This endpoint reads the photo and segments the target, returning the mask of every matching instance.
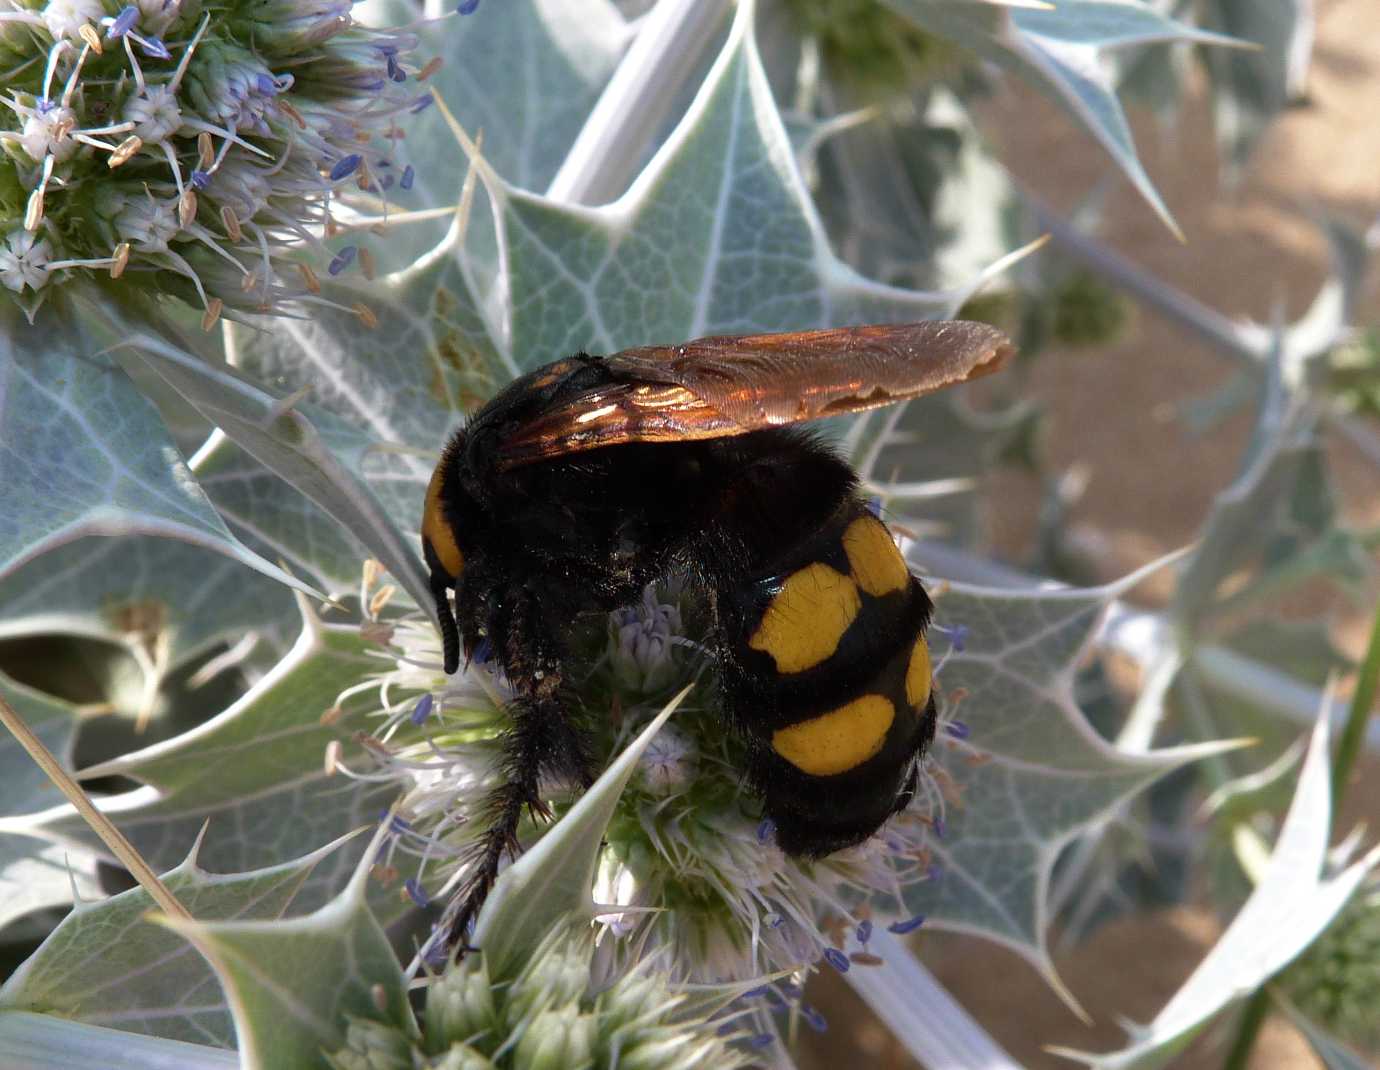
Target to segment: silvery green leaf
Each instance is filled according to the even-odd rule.
[[[182,938],[148,920],[155,903],[144,890],[137,888],[98,901],[80,902],[0,989],[0,1008],[54,1014],[92,1024],[221,1047],[235,1046],[229,1006],[208,966]],[[312,869],[339,846],[334,842],[303,857],[252,872],[220,875],[202,870],[195,847],[183,862],[161,878],[173,894],[201,923],[228,918],[272,919],[281,915],[301,889]]]
[[[388,516],[411,531],[419,525],[423,492],[442,445],[463,419],[516,373],[514,365],[496,343],[492,329],[474,297],[458,224],[439,247],[417,264],[367,285],[335,282],[324,292],[347,309],[358,301],[367,304],[378,321],[375,330],[362,331],[353,313],[326,307],[310,320],[288,321],[269,331],[234,325],[229,330],[229,351],[237,366],[260,381],[277,382],[290,391],[302,391],[312,417],[335,456],[370,488]],[[213,441],[192,460],[198,477],[225,516],[334,592],[353,587],[365,549],[320,508],[290,492],[226,441]]]
[[[66,1070],[74,1066],[99,1066],[104,1070],[239,1070],[241,1063],[236,1053],[209,1046],[134,1034],[127,1031],[93,1026],[58,1017],[15,1011],[0,1011],[0,1065],[22,1066],[29,1070]]]
[[[1100,1055],[1059,1048],[1058,1053],[1100,1070],[1149,1069],[1163,1066],[1220,1013],[1234,1002],[1248,996],[1308,947],[1342,908],[1368,872],[1380,861],[1380,847],[1345,869],[1336,872],[1329,866],[1328,843],[1331,826],[1331,808],[1327,717],[1319,717],[1292,802],[1267,865],[1253,893],[1205,959],[1149,1025],[1133,1029],[1131,1043],[1121,1050]]]
[[[1219,150],[1230,171],[1238,174],[1268,125],[1289,102],[1300,76],[1295,58],[1300,37],[1311,37],[1313,16],[1310,7],[1295,0],[1210,0],[1202,6],[1200,20],[1202,25],[1258,47],[1248,50],[1206,50],[1204,57],[1212,84],[1210,99],[1213,106]]]
[[[57,547],[0,580],[0,639],[37,635],[65,635],[156,647],[163,672],[170,671],[221,641],[233,644],[248,632],[265,629],[292,612],[292,596],[280,583],[248,568],[236,560],[178,540],[137,535],[118,538],[85,538]]]
[[[81,851],[68,851],[55,844],[44,844],[24,836],[0,835],[0,930],[22,916],[48,906],[64,906],[71,902],[74,888],[84,894],[95,892],[94,861]],[[24,687],[0,673],[0,693],[63,766],[70,770],[79,714],[68,705]],[[7,731],[0,733],[0,814],[11,815],[39,810],[61,802],[63,797],[16,739]]]
[[[606,352],[649,342],[670,343],[712,333],[804,328],[853,322],[926,318],[942,314],[955,306],[957,296],[926,294],[883,286],[857,275],[833,255],[802,181],[749,30],[751,5],[742,6],[723,49],[684,117],[622,198],[602,208],[580,208],[495,183],[512,325],[508,349],[524,371],[575,351]]]
[[[989,155],[960,100],[943,86],[931,89],[921,114],[911,119],[879,115],[832,133],[820,149],[826,163],[815,195],[840,255],[867,275],[890,281],[939,287],[964,285],[1021,240],[1016,231],[1015,201],[1007,172]]]
[[[267,469],[222,433],[215,433],[191,460],[193,472],[220,512],[244,538],[286,563],[287,567],[334,597],[357,586],[362,560],[371,555],[365,545],[317,505]]]
[[[337,426],[331,419],[314,421],[292,404],[284,404],[257,385],[226,368],[214,366],[152,335],[135,335],[129,350],[192,404],[211,422],[259,461],[311,499],[360,540],[420,607],[433,604],[414,545],[401,534],[387,511],[365,482],[355,476],[333,448],[333,431],[348,440],[351,429]]]
[[[79,713],[68,704],[19,684],[0,672],[0,693],[42,743],[66,769],[71,770],[74,744],[79,722]],[[33,811],[60,802],[63,797],[12,734],[7,731],[0,738],[0,814],[12,814]]]
[[[424,31],[418,54],[430,51],[444,57],[444,65],[428,82],[470,133],[484,132],[484,156],[503,178],[524,189],[544,190],[560,167],[629,40],[629,27],[615,6],[605,0],[590,0],[574,6],[555,0],[530,0],[520,3],[483,4],[469,17],[441,19]],[[433,113],[408,127],[408,143],[417,167],[417,185],[429,205],[455,202],[459,188],[453,177],[464,173],[467,160],[439,116]]]
[[[66,907],[72,904],[74,893],[87,899],[99,894],[95,858],[83,850],[70,850],[58,844],[46,844],[25,836],[0,834],[0,932],[5,940],[23,941],[24,924],[14,924],[32,913],[51,907]]]
[[[646,748],[689,691],[689,687],[669,703],[613,761],[567,813],[499,877],[476,922],[471,942],[484,951],[486,966],[495,977],[509,977],[522,963],[522,955],[532,951],[562,917],[592,915],[592,886],[601,843],[618,798]]]
[[[1136,0],[1062,0],[1051,10],[1004,9],[978,4],[956,4],[943,0],[887,0],[890,6],[923,27],[958,42],[1050,96],[1101,144],[1126,176],[1170,229],[1178,234],[1178,227],[1139,161],[1126,119],[1115,93],[1113,69],[1102,61],[1102,51],[1173,41],[1223,45],[1237,44],[1231,38],[1204,31],[1168,18]]]
[[[1058,987],[1045,942],[1050,878],[1061,849],[1117,811],[1124,802],[1175,768],[1231,748],[1234,744],[1204,744],[1145,753],[1119,749],[1096,735],[1074,703],[1073,686],[1077,665],[1109,602],[1144,578],[1145,570],[1104,588],[1011,592],[955,586],[936,593],[936,624],[966,629],[962,650],[952,649],[936,675],[940,695],[964,691],[961,703],[945,712],[965,725],[967,738],[961,742],[942,731],[933,753],[943,767],[947,799],[943,835],[930,841],[935,878],[907,887],[900,908],[907,915],[924,915],[931,923],[989,937],[1024,955]],[[933,641],[936,656],[944,654],[945,639],[937,632]]]
[[[13,322],[18,310],[11,306],[0,343],[0,556],[0,576],[52,549],[87,535],[145,534],[166,536],[206,547],[287,584],[297,583],[235,539],[192,478],[153,406],[141,395],[111,356],[95,355],[98,344],[69,318],[50,317],[42,330]]]
[[[416,1030],[397,956],[368,906],[369,867],[361,865],[347,886],[337,896],[310,915],[273,921],[234,917],[221,920],[194,912],[191,920],[160,917],[161,923],[191,943],[204,957],[220,983],[232,1018],[242,1065],[296,1067],[321,1066],[321,1052],[342,1047],[350,1015],[388,1023],[415,1037]]]
[[[366,676],[376,664],[355,632],[323,628],[309,616],[296,644],[284,658],[234,704],[195,730],[83,771],[84,776],[124,775],[145,785],[133,791],[100,799],[98,804],[155,868],[176,865],[209,819],[201,861],[218,872],[241,872],[285,862],[375,820],[398,792],[394,786],[327,775],[323,763],[326,745],[334,740],[344,743],[344,761],[369,765],[350,740],[352,731],[367,727],[358,719],[361,703],[346,704],[344,715],[332,725],[320,724],[321,715],[335,706],[342,689]],[[100,842],[68,805],[28,817],[0,817],[0,831],[101,852]],[[335,892],[359,856],[359,846],[338,850],[314,868],[301,894],[301,906],[312,909]]]

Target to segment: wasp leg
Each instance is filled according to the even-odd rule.
[[[493,789],[479,810],[486,829],[475,843],[467,877],[454,902],[458,904],[447,924],[447,946],[467,948],[464,941],[497,877],[505,853],[515,856],[521,851],[516,832],[525,806],[536,819],[548,819],[550,815],[539,790],[542,774],[558,776],[587,787],[590,779],[585,742],[559,699],[562,678],[556,643],[548,638],[536,612],[535,601],[524,593],[513,600],[514,610],[507,621],[498,622],[491,631],[505,636],[503,659],[509,680],[521,694],[508,708],[511,725],[503,737],[500,764],[503,782]]]

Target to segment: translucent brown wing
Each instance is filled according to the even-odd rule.
[[[612,381],[570,397],[527,422],[502,445],[502,462],[505,467],[615,444],[716,438],[888,405],[925,395],[996,371],[1015,349],[1001,332],[985,324],[963,321],[928,321],[908,324],[863,326],[778,334],[708,337],[680,345],[638,347],[608,357],[604,364]]]

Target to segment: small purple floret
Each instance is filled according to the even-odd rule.
[[[208,172],[200,170],[192,170],[189,181],[191,185],[198,190],[205,190],[210,184],[212,175]]]
[[[411,108],[411,114],[418,114],[432,105],[434,97],[429,93],[418,98]]]
[[[922,926],[926,920],[926,916],[922,914],[913,917],[907,920],[894,923],[888,925],[888,931],[894,934],[900,935],[904,935],[914,931]]]
[[[140,12],[136,6],[130,5],[123,8],[112,21],[108,29],[108,36],[113,39],[121,37],[132,29],[138,20]]]
[[[860,944],[866,944],[870,939],[873,932],[873,923],[869,920],[863,920],[857,927],[855,936]]]
[[[415,176],[415,170],[412,165],[406,165],[399,183],[401,189],[408,190],[412,188]]]
[[[965,650],[966,642],[970,632],[968,626],[960,624],[951,628],[937,625],[932,626],[934,631],[946,638],[955,652],[961,653]]]
[[[840,951],[834,948],[826,948],[823,953],[823,958],[836,970],[841,973],[847,973],[850,967],[850,963],[846,955]]]
[[[355,172],[362,162],[362,156],[356,153],[347,155],[335,163],[328,174],[332,181],[337,181],[346,177]]]
[[[343,271],[354,261],[357,251],[355,246],[344,246],[328,264],[328,273],[333,276],[339,275]]]
[[[421,726],[431,714],[434,704],[434,696],[430,693],[426,693],[418,701],[411,715],[412,724]]]

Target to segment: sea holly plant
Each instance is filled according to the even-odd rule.
[[[861,12],[908,28],[885,93],[907,98],[908,122],[838,112],[847,71],[818,65],[829,27],[799,10],[664,1],[637,23],[616,4],[464,3],[445,13],[400,3],[226,5],[16,1],[0,14],[7,122],[0,172],[0,280],[7,327],[0,382],[0,668],[0,697],[81,780],[185,911],[150,912],[146,889],[106,895],[95,867],[106,846],[16,747],[0,748],[0,861],[7,939],[39,927],[37,909],[77,903],[0,990],[0,1056],[107,1064],[134,1033],[153,1057],[188,1065],[468,1067],[786,1065],[798,1036],[828,1025],[807,984],[822,969],[850,978],[922,1059],[999,1048],[957,1007],[926,1017],[907,935],[942,926],[1014,948],[1066,996],[1047,951],[1053,883],[1073,852],[1142,817],[1144,792],[1173,770],[1221,766],[1230,744],[1132,713],[1094,728],[1075,697],[1105,614],[1145,573],[1093,589],[964,585],[924,569],[928,536],[971,541],[987,472],[1031,435],[1034,416],[1011,391],[921,403],[821,428],[854,463],[936,600],[933,649],[941,728],[912,803],[868,842],[814,861],[786,857],[741,780],[743,742],[723,729],[708,613],[673,575],[618,612],[568,624],[581,675],[574,709],[603,773],[589,790],[551,782],[519,835],[528,851],[504,870],[460,960],[445,943],[444,906],[465,879],[513,693],[484,651],[448,677],[415,540],[422,497],[444,436],[510,380],[559,356],[713,334],[1002,313],[1052,293],[1014,253],[1029,236],[966,108],[985,59],[1058,98],[1165,219],[1125,129],[1111,53],[1228,40],[1141,3],[908,0]],[[856,254],[877,223],[832,171],[860,124],[886,124],[873,159],[929,213],[879,260]],[[1320,549],[1345,543],[1330,506],[1298,481],[1262,481],[1257,503],[1287,529],[1262,537],[1271,576],[1336,564]],[[141,685],[37,688],[93,642],[124,653]],[[1320,464],[1298,422],[1261,419],[1260,456]],[[1182,567],[1181,598],[1220,587],[1233,558],[1209,540]],[[1300,947],[1344,905],[1346,887],[1324,875]],[[1213,995],[1225,1007],[1284,964],[1283,952]],[[113,751],[95,747],[97,717],[130,718]],[[1185,660],[1212,637],[1185,626],[1167,648]],[[1201,1023],[1174,1019],[1155,1038],[1170,1048]],[[1318,736],[1299,794],[1317,791]],[[1299,824],[1290,816],[1276,854],[1292,852]],[[1273,879],[1255,897],[1279,905]]]

